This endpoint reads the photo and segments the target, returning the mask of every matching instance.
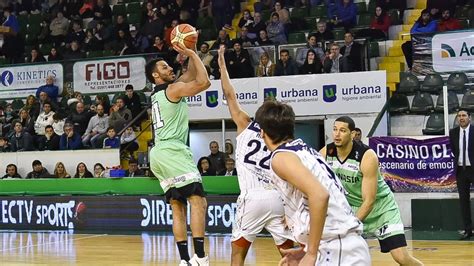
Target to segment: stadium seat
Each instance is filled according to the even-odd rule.
[[[452,73],[448,78],[447,82],[447,86],[449,91],[463,92],[465,84],[469,82],[467,75],[464,73],[460,72],[458,73]]]
[[[432,112],[434,109],[434,105],[432,97],[429,93],[423,92],[417,92],[414,97],[412,103],[410,110],[411,113],[423,114],[427,114]]]
[[[305,28],[309,30],[315,29],[316,27],[317,22],[316,17],[306,17],[304,18],[305,24]]]
[[[448,112],[452,112],[457,110],[459,107],[459,101],[457,96],[455,92],[449,91],[448,94]],[[444,104],[443,97],[443,93],[441,93],[438,97],[436,104],[435,111],[443,112],[444,110]]]
[[[262,12],[260,11],[264,10],[265,7],[263,2],[256,2],[252,5],[254,5],[254,11],[257,12]]]
[[[197,18],[196,27],[199,29],[209,29],[214,27],[214,24],[212,18],[208,16],[204,16],[206,17],[199,17]]]
[[[367,13],[362,13],[364,14],[360,14],[358,18],[358,26],[369,26],[371,24],[372,16],[371,14]]]
[[[37,38],[36,36],[38,35],[32,34],[26,34],[25,37],[25,43],[26,45],[30,45],[35,46],[37,43]],[[25,48],[25,51],[29,52],[31,49],[30,50],[26,50]]]
[[[469,25],[470,28],[474,28],[474,8],[471,8],[468,13]]]
[[[357,12],[358,14],[365,13],[367,12],[367,8],[366,3],[364,0],[363,2],[354,3],[357,5]]]
[[[457,6],[453,17],[458,18],[468,18],[469,14],[469,6]]]
[[[44,44],[40,44],[39,48],[41,53],[44,55],[48,55],[50,52],[53,46],[53,44],[51,43],[42,43]]]
[[[112,50],[104,50],[103,52],[103,56],[106,57],[110,57],[115,55],[115,52]]]
[[[148,104],[148,101],[146,95],[141,91],[136,91],[136,92],[138,95],[140,99],[141,104],[144,106]]]
[[[311,7],[310,12],[310,16],[319,18],[323,18],[327,17],[327,10],[325,6],[319,5],[317,6],[315,6]]]
[[[126,5],[126,9],[127,13],[140,13],[142,12],[142,8],[139,2],[132,2],[134,3],[129,3]]]
[[[201,32],[198,37],[199,39],[199,43],[201,43],[205,41],[214,40],[216,39],[217,35],[217,33],[215,29],[213,28],[209,29],[201,29]]]
[[[421,91],[426,92],[433,93],[437,94],[438,93],[443,90],[442,89],[444,84],[444,82],[442,78],[439,74],[430,74],[425,76],[424,80],[420,89]]]
[[[335,40],[344,40],[344,36],[346,31],[342,28],[343,29],[339,28],[335,28],[337,29],[333,29],[333,33]]]
[[[462,99],[461,108],[464,109],[465,109],[471,112],[474,111],[474,91],[469,90],[465,92],[463,97]]]
[[[293,8],[292,10],[291,8],[290,17],[292,18],[303,19],[308,16],[308,9],[306,8]]]
[[[374,41],[376,42],[370,42],[368,43],[369,55],[368,53],[369,58],[378,57],[379,57],[379,47],[378,42]]]
[[[389,15],[391,21],[391,25],[399,25],[400,23],[400,18],[399,11],[395,9],[392,9],[388,11],[388,15]]]
[[[12,106],[13,110],[17,111],[24,107],[25,104],[22,99],[14,99],[12,102]]]
[[[88,51],[86,55],[87,55],[87,58],[92,58],[103,57],[103,51],[101,50],[97,51]]]
[[[304,33],[302,32],[297,32],[293,33],[290,33],[288,37],[288,43],[291,44],[302,43],[306,43],[306,37]]]
[[[434,113],[430,115],[428,119],[425,127],[422,131],[424,135],[443,135],[444,133],[444,115],[439,113]]]
[[[28,23],[28,14],[24,14],[17,16],[18,21],[21,27],[23,24],[26,28],[26,26]]]
[[[408,72],[401,72],[400,75],[400,83],[397,92],[401,93],[410,94],[414,93],[419,90],[420,86],[418,79],[416,76]]]
[[[131,13],[127,14],[127,21],[130,25],[131,24],[137,25],[141,23],[141,18],[142,14],[140,13]]]
[[[271,15],[272,11],[270,10],[262,10],[261,17],[262,17],[262,21],[267,22],[270,20]]]
[[[409,111],[409,102],[407,96],[403,94],[398,93],[394,93],[390,99],[389,101],[389,105],[388,109],[391,114],[395,114],[408,113]]]
[[[126,8],[125,5],[121,4],[117,4],[113,6],[113,13],[115,16],[118,15],[124,15],[128,12],[126,12]]]
[[[27,27],[26,32],[28,34],[36,35],[35,37],[39,34],[41,30],[41,26],[38,24],[33,24],[29,23]]]
[[[464,18],[460,18],[459,21],[461,25],[461,29],[468,29],[469,27],[469,23],[468,19]]]
[[[367,8],[368,13],[372,13],[371,14],[375,13],[376,8],[377,4],[378,3],[374,0],[370,0],[370,1]]]
[[[0,57],[0,66],[8,65],[8,62],[6,58],[2,57]]]
[[[28,18],[28,24],[33,24],[38,26],[39,27],[41,22],[42,22],[44,18],[43,17],[41,14],[30,14]]]

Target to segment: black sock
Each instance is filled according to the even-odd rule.
[[[197,238],[193,238],[193,242],[194,248],[196,254],[199,258],[203,258],[205,256],[204,247],[204,237],[195,237]]]
[[[188,245],[187,241],[178,241],[180,242],[176,242],[178,249],[180,254],[181,260],[189,261],[190,259],[188,251]]]

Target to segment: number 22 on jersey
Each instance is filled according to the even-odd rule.
[[[268,162],[271,157],[271,153],[269,153],[267,147],[260,142],[260,141],[253,139],[248,142],[247,146],[251,148],[251,151],[245,155],[244,160],[244,162],[249,164],[256,165],[257,165],[264,169],[269,170],[270,168],[269,164]],[[265,154],[266,153],[268,152],[268,155],[262,158],[257,158],[259,157],[254,155],[261,151],[261,148]]]

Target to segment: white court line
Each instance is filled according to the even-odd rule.
[[[0,252],[12,251],[13,250],[25,248],[38,246],[47,245],[55,243],[59,243],[64,241],[58,240],[60,241],[54,241],[40,244],[30,245],[18,247],[7,249],[0,250]],[[74,238],[72,241],[80,240],[85,239],[100,237],[106,236],[108,234],[101,234],[97,235],[92,235],[80,238]]]

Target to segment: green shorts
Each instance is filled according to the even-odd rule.
[[[152,148],[150,152],[150,166],[153,173],[159,180],[161,186],[165,193],[172,187],[179,188],[195,182],[201,183],[202,179],[195,163],[194,162],[192,152],[188,146],[179,141],[161,141]]]

